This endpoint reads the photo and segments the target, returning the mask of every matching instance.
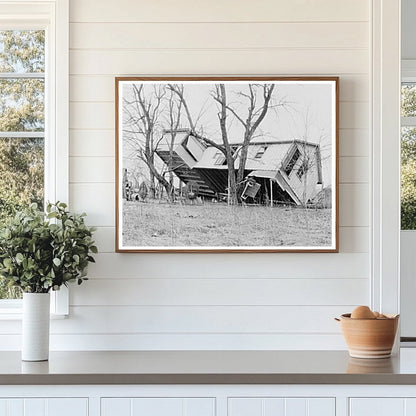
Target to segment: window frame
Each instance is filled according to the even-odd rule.
[[[401,269],[400,283],[402,287],[400,300],[401,304],[401,314],[403,315],[401,327],[402,328],[401,335],[403,337],[411,339],[413,338],[413,327],[410,327],[407,322],[405,322],[413,311],[411,298],[405,290],[410,288],[409,283],[408,267],[409,261],[409,250],[402,247],[409,245],[409,242],[413,243],[412,235],[415,235],[416,229],[410,230],[401,229],[401,222],[400,225],[401,247],[400,249]],[[416,84],[416,60],[401,60],[401,86],[406,83]],[[408,116],[410,117],[400,116],[400,142],[401,144],[402,130],[403,127],[416,127],[416,117]],[[401,341],[400,346],[414,347],[414,341]],[[400,168],[403,166],[400,162]],[[400,110],[401,108],[401,101],[400,103]]]
[[[57,201],[68,202],[69,198],[69,0],[0,0],[0,30],[46,30],[45,51],[45,194],[45,201]],[[51,291],[51,314],[58,316],[63,316],[69,314],[69,296],[67,288],[62,287],[60,291]],[[0,300],[0,320],[17,318],[21,317],[21,300]]]
[[[400,313],[400,164],[400,41],[401,7],[400,2],[387,0],[372,0],[371,5],[370,57],[371,61],[369,98],[371,115],[368,125],[371,136],[369,150],[371,170],[370,189],[370,294],[369,305],[373,310]],[[398,342],[394,350],[397,351]]]

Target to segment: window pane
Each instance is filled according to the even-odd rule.
[[[402,117],[412,117],[416,116],[416,83],[403,83],[401,90],[401,113]]]
[[[41,73],[45,72],[45,30],[38,31],[28,30],[23,31],[13,30],[0,30],[0,72],[7,73],[11,72],[24,73]]]
[[[23,131],[44,131],[44,80],[38,79],[0,79],[0,132]]]
[[[4,218],[12,214],[12,209],[22,207],[32,202],[38,203],[40,207],[43,206],[44,184],[44,139],[40,138],[0,138],[0,217]]]
[[[402,127],[401,132],[401,228],[404,230],[412,230],[416,229],[416,127]]]

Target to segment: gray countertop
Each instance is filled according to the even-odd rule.
[[[21,362],[20,352],[0,352],[0,385],[91,384],[416,384],[416,349],[402,349],[400,354],[388,359],[378,359],[374,360],[349,358],[347,351],[115,351],[51,352],[49,362]]]

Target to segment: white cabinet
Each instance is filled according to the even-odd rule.
[[[0,416],[336,416],[416,416],[416,385],[230,385],[135,385],[41,385],[37,386],[23,385],[0,385]]]
[[[81,416],[88,416],[88,398],[2,398],[0,401],[0,416]]]
[[[409,416],[416,415],[416,398],[350,398],[350,409],[349,416]]]
[[[228,416],[335,416],[335,398],[228,398]]]
[[[101,416],[211,416],[215,415],[215,398],[159,398],[101,398]]]

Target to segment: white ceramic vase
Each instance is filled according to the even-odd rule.
[[[50,293],[23,293],[23,310],[22,333],[22,361],[44,361],[48,360],[49,354],[49,339],[50,317]]]

